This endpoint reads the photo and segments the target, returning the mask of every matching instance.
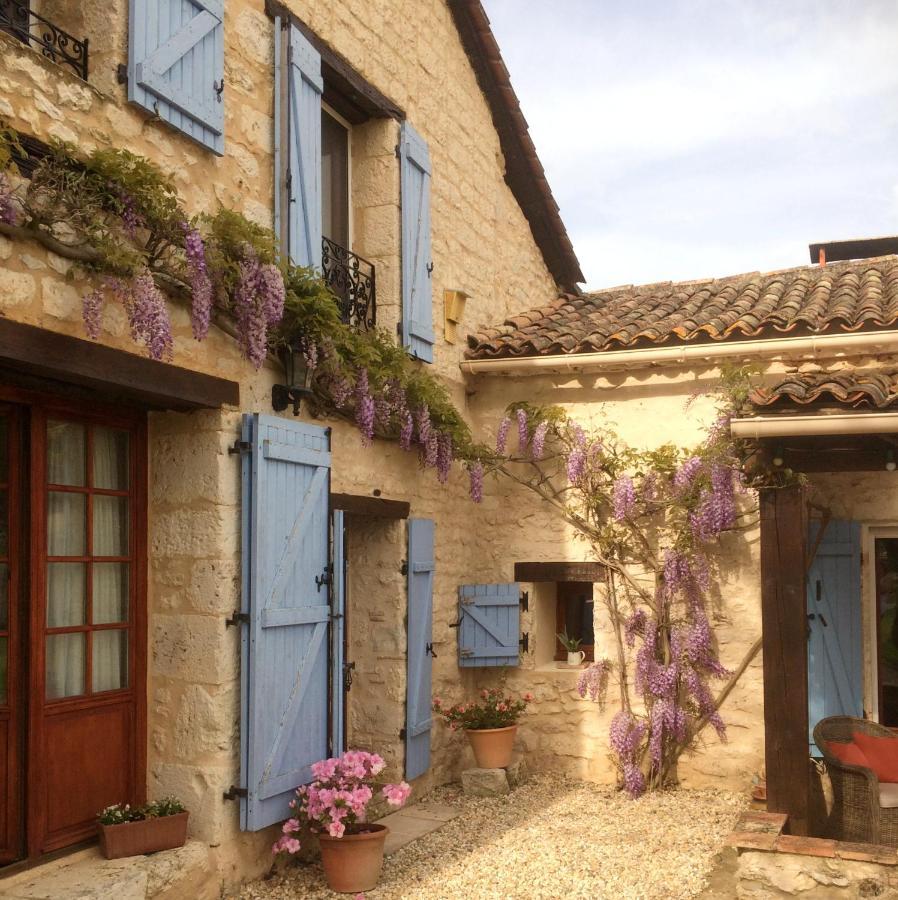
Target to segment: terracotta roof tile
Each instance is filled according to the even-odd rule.
[[[751,392],[750,401],[756,407],[777,407],[832,402],[842,406],[882,409],[898,404],[898,372],[892,371],[863,372],[851,369],[837,372],[820,372],[791,374],[772,386],[757,388]]]
[[[655,344],[757,339],[782,335],[847,331],[888,327],[898,323],[898,255],[766,273],[753,273],[712,280],[617,287],[580,295],[563,295],[549,305],[517,314],[499,325],[468,336],[469,358],[491,358],[596,352]]]

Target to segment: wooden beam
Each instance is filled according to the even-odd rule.
[[[600,564],[593,562],[573,562],[561,561],[559,562],[516,562],[514,568],[514,580],[525,582],[604,582],[606,578],[606,568]]]
[[[351,514],[392,519],[408,519],[410,512],[410,503],[406,501],[395,500],[371,496],[340,493],[332,493],[330,496],[331,508],[342,510]]]
[[[807,505],[803,486],[760,491],[761,594],[763,649],[765,742],[768,811],[788,814],[791,834],[807,835],[810,792],[809,777],[806,582]]]
[[[196,372],[102,345],[0,317],[0,366],[8,372],[7,378],[14,380],[18,373],[51,382],[58,392],[68,384],[95,390],[106,400],[136,402],[150,408],[184,410],[239,405],[239,386],[236,382]]]

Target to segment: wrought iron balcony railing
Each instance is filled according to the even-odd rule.
[[[29,0],[0,0],[0,30],[5,32],[39,49],[44,56],[56,63],[70,68],[81,78],[86,81],[88,77],[88,39],[78,40],[45,18],[32,11]]]
[[[324,281],[338,298],[343,322],[361,330],[370,330],[376,326],[375,268],[373,264],[339,245],[325,236],[322,241],[322,269]]]

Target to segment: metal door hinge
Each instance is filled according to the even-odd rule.
[[[241,624],[248,625],[250,622],[250,618],[249,614],[238,610],[234,612],[232,616],[225,620],[226,627],[236,626]]]
[[[522,591],[520,598],[520,607],[522,611],[527,612],[529,611],[529,591]]]
[[[405,728],[401,728],[399,734],[399,739],[402,741],[406,741],[407,731]]]
[[[228,448],[229,455],[248,453],[252,451],[252,445],[250,441],[236,440],[233,445]]]
[[[409,569],[407,560],[403,560],[400,567],[400,574],[404,575],[408,575]]]
[[[523,633],[523,634],[519,641],[519,645],[524,653],[529,653],[529,633]]]
[[[469,658],[473,657],[473,653],[474,653],[473,649],[461,648],[459,652],[460,657],[465,658]]]
[[[118,84],[127,85],[128,81],[128,68],[126,64],[121,63],[116,66],[116,78]]]
[[[356,667],[355,661],[343,663],[344,691],[348,692],[351,688],[353,680],[353,673]]]
[[[425,649],[425,654],[430,656],[435,659],[437,655],[433,647],[433,643],[427,643]]]
[[[330,584],[331,578],[331,567],[327,566],[320,576],[316,576],[315,581],[317,588],[319,593],[322,587]]]
[[[249,795],[247,789],[231,785],[228,790],[223,793],[223,799],[227,801],[234,800],[238,798],[245,798]]]

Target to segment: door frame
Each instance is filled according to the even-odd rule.
[[[19,500],[21,528],[18,596],[14,599],[20,619],[17,638],[19,654],[15,674],[20,686],[19,797],[19,855],[13,860],[32,860],[70,844],[47,841],[44,793],[47,785],[41,774],[42,756],[33,749],[42,745],[46,700],[31,698],[37,670],[41,672],[38,681],[43,688],[43,608],[34,600],[44,589],[43,558],[45,554],[41,530],[46,517],[42,505],[47,493],[41,464],[45,453],[45,441],[36,446],[33,434],[39,420],[57,416],[76,419],[89,424],[117,425],[129,430],[133,436],[130,462],[134,472],[131,493],[134,508],[130,517],[132,568],[132,640],[130,644],[129,676],[134,680],[128,692],[133,711],[133,756],[129,775],[134,794],[132,804],[145,802],[147,773],[147,695],[148,633],[147,629],[148,437],[146,410],[83,400],[0,383],[0,403],[12,405],[19,424],[18,453],[23,454],[26,439],[29,459],[24,459]],[[91,705],[98,707],[123,702],[126,692],[117,692],[107,700],[72,700],[72,711]],[[93,828],[90,833],[76,834],[71,846],[93,837]]]
[[[871,524],[862,524],[862,559],[861,563],[862,597],[862,638],[864,685],[864,707],[865,717],[876,722],[880,721],[879,699],[880,691],[879,640],[879,627],[876,592],[875,559],[875,542],[877,538],[898,538],[898,524],[881,523]]]

